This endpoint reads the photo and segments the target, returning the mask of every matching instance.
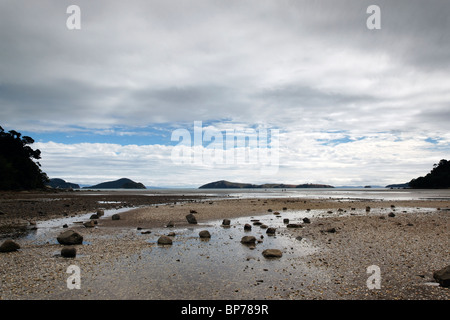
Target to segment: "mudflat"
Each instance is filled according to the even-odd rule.
[[[219,199],[189,196],[152,197],[115,193],[102,194],[98,193],[69,192],[53,194],[3,194],[0,198],[0,222],[5,226],[16,220],[32,222],[29,233],[9,236],[21,246],[18,251],[0,254],[1,299],[284,299],[418,299],[445,300],[450,298],[450,288],[440,287],[432,277],[433,272],[450,264],[449,214],[450,200],[357,200],[285,198],[271,199]],[[75,246],[77,253],[75,258],[65,258],[61,256],[62,245],[55,240],[58,235],[69,228],[83,235],[83,244]],[[81,269],[80,289],[68,289],[68,268],[75,265]],[[110,210],[110,214],[96,219],[95,227],[89,228],[80,223],[90,219],[85,216],[99,209]],[[45,220],[58,218],[74,216],[75,221],[64,228],[56,223],[46,228]],[[274,249],[282,253],[282,257],[266,258],[261,254],[265,249]],[[378,279],[379,288],[371,287],[373,265],[379,270]],[[256,243],[250,247],[241,243],[241,238],[248,235],[256,237]],[[158,240],[163,235],[173,238],[172,245],[159,245]],[[199,223],[190,225],[185,217],[191,212]],[[120,207],[119,220],[112,220],[111,213]],[[200,238],[199,232],[207,229],[212,238]],[[230,226],[222,226],[223,219],[230,219]],[[246,224],[251,226],[251,230],[243,229]],[[276,229],[272,235],[266,231]]]

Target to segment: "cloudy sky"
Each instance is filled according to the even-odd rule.
[[[430,171],[434,163],[450,157],[450,1],[317,0],[313,1],[291,0],[218,0],[46,1],[0,0],[0,125],[6,130],[16,130],[35,139],[34,147],[42,151],[42,168],[51,177],[59,177],[75,183],[90,184],[127,177],[150,186],[196,186],[220,179],[243,182],[324,183],[335,185],[382,185],[405,182]],[[224,153],[237,151],[238,146],[225,145],[226,132],[257,134],[258,147],[252,147],[249,138],[243,148],[250,154],[258,153],[257,161],[211,162],[208,157],[198,161],[175,161],[174,156],[181,144],[179,133],[190,133],[189,147],[192,153],[204,154],[223,135]],[[369,30],[366,23],[371,14],[366,9],[374,4],[381,8],[381,29]],[[81,29],[69,30],[66,23],[72,17],[67,8],[73,4],[79,5]],[[265,131],[269,137],[270,165],[277,170],[262,170],[267,164],[267,158],[261,157]],[[196,144],[194,123],[200,124],[200,145]],[[215,132],[214,139],[201,138],[208,132]]]

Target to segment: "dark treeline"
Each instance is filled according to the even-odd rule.
[[[30,137],[20,135],[22,134],[13,130],[6,132],[0,125],[0,190],[27,190],[43,188],[48,180],[47,175],[41,171],[39,162],[35,161],[40,159],[41,150],[33,150],[29,145],[33,144],[34,140]]]
[[[419,188],[423,189],[432,188],[450,188],[450,161],[443,159],[438,164],[434,164],[433,168],[430,173],[423,177],[419,177],[415,179],[412,179],[409,183],[410,188]]]

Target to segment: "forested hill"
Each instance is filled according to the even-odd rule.
[[[199,189],[225,189],[248,188],[334,188],[333,186],[321,184],[297,184],[299,185],[291,184],[263,184],[259,185],[246,183],[241,183],[231,182],[224,180],[213,182],[200,186]]]
[[[443,159],[438,164],[434,164],[433,169],[426,176],[422,176],[415,179],[412,179],[409,183],[410,188],[418,188],[422,189],[433,188],[439,189],[440,188],[450,188],[450,161]]]

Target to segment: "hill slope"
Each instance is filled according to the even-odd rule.
[[[113,181],[105,182],[92,186],[88,187],[84,187],[86,190],[86,188],[93,189],[146,189],[146,187],[141,183],[135,182],[127,178],[123,178]]]
[[[200,186],[199,189],[225,189],[248,188],[334,188],[333,186],[320,184],[301,184],[297,185],[287,184],[266,184],[258,185],[245,183],[241,183],[231,182],[224,180],[213,182]]]
[[[66,182],[65,180],[57,178],[53,178],[49,180],[49,182],[45,184],[53,188],[62,189],[78,189],[81,187],[77,184]]]
[[[431,188],[436,188],[434,189],[443,188],[450,188],[450,161],[444,159],[440,160],[439,164],[435,164],[433,168],[430,173],[423,177],[419,177],[415,179],[412,179],[409,183],[410,188],[425,188],[423,189]]]

